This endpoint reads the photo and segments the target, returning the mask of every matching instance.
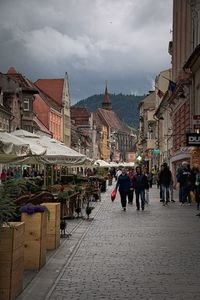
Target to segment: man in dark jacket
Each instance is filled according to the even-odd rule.
[[[179,195],[179,199],[182,205],[188,201],[189,199],[189,194],[191,186],[191,172],[189,166],[188,168],[188,163],[184,161],[183,163],[182,161],[182,166],[178,169],[177,174],[177,182],[178,182],[180,186]]]
[[[122,171],[121,176],[120,174],[117,180],[116,189],[119,188],[119,191],[121,200],[121,204],[124,211],[126,211],[126,207],[127,199],[128,192],[130,188],[130,180],[129,176],[128,176],[125,168],[123,168]]]
[[[136,173],[134,177],[133,181],[136,197],[136,202],[137,210],[140,210],[140,204],[139,197],[141,201],[141,206],[142,210],[144,210],[145,204],[145,189],[148,188],[148,183],[147,176],[144,174],[142,174],[142,170],[140,166],[139,166],[137,167],[136,168]]]
[[[168,204],[169,200],[169,193],[170,185],[172,181],[172,174],[166,162],[165,164],[164,162],[163,167],[159,175],[159,180],[161,188],[162,198],[163,205]]]

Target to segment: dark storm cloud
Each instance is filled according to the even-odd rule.
[[[65,71],[69,73],[72,100],[82,99],[93,94],[103,92],[105,80],[108,80],[110,92],[117,93],[123,92],[127,94],[132,93],[142,94],[151,89],[155,75],[164,69],[170,67],[170,58],[167,52],[168,44],[170,38],[172,0],[162,0],[156,1],[156,6],[154,0],[60,0],[2,0],[0,4],[0,71],[5,73],[10,66],[14,66],[17,70],[33,80],[44,78],[62,77]]]

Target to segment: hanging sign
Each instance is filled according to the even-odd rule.
[[[198,133],[190,133],[186,134],[186,145],[190,147],[191,146],[200,147],[200,134]]]

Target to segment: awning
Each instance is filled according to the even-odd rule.
[[[35,145],[35,147],[42,147],[45,151],[44,155],[37,157],[37,163],[56,164],[62,164],[73,165],[73,166],[77,165],[81,165],[88,161],[88,158],[84,155],[68,147],[63,143],[61,142],[46,136],[41,136],[22,130],[17,130],[11,133],[13,134],[11,135],[16,136],[22,138],[27,143],[31,145]]]
[[[0,163],[6,163],[12,161],[13,161],[16,159],[26,157],[26,156],[31,154],[31,150],[29,144],[25,142],[21,139],[17,137],[15,137],[10,134],[6,132],[0,132]]]

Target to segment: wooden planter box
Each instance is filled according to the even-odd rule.
[[[24,249],[24,266],[25,270],[39,270],[46,262],[46,245],[47,223],[47,212],[40,212],[29,215],[26,213],[22,213],[21,218],[21,219],[25,224],[25,228]]]
[[[10,222],[10,226],[4,225],[0,230],[0,300],[10,300],[15,299],[20,294],[23,289],[23,283],[24,261],[24,227],[25,229],[24,223],[20,222]]]
[[[47,207],[48,211],[49,211],[48,215],[47,226],[47,232],[46,249],[48,250],[52,250],[58,248],[60,244],[60,203],[43,203],[44,206]]]

